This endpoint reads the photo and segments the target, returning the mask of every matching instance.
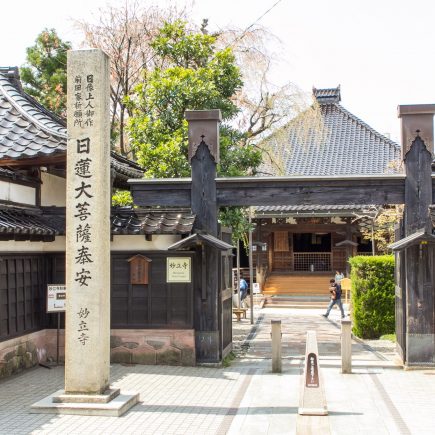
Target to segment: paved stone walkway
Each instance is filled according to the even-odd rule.
[[[435,425],[435,370],[405,371],[392,367],[391,354],[375,353],[363,343],[353,343],[355,375],[340,375],[338,313],[333,312],[329,321],[321,317],[321,310],[281,310],[272,308],[256,311],[257,322],[252,330],[248,319],[235,324],[234,333],[238,358],[227,368],[140,366],[112,365],[112,384],[126,391],[140,391],[141,402],[120,418],[30,414],[30,404],[63,387],[63,367],[48,370],[40,367],[0,383],[0,434],[227,434],[294,434],[298,423],[298,412],[300,375],[303,364],[305,334],[307,329],[316,329],[329,413],[322,422],[328,426],[332,434],[433,434]],[[272,374],[270,355],[270,319],[281,319],[283,335],[283,374]]]

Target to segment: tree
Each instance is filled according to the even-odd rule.
[[[181,177],[190,175],[190,168],[187,158],[187,123],[184,118],[184,112],[188,109],[221,109],[223,120],[221,130],[221,160],[218,170],[221,175],[244,175],[249,171],[254,172],[261,161],[260,151],[244,144],[244,134],[229,124],[240,111],[233,100],[236,93],[242,86],[241,73],[235,62],[234,54],[230,48],[216,50],[216,37],[203,32],[188,31],[186,22],[178,20],[173,23],[166,23],[151,44],[160,65],[145,73],[143,81],[135,88],[135,92],[129,99],[129,106],[132,113],[129,122],[129,130],[131,146],[138,161],[146,170],[146,175],[150,177]]]
[[[66,117],[66,99],[67,81],[66,68],[67,50],[71,49],[71,44],[61,40],[54,29],[45,29],[36,38],[34,46],[27,48],[26,64],[20,70],[21,78],[24,84],[24,91],[37,99],[41,104],[60,116]]]
[[[382,207],[377,207],[373,206],[373,213],[369,215],[362,214],[356,218],[361,220],[361,233],[364,239],[372,241],[374,254],[386,254],[390,252],[388,246],[395,241],[395,228],[403,216],[403,205],[387,205]]]
[[[142,80],[145,72],[154,68],[156,60],[154,51],[150,45],[165,21],[172,21],[177,18],[185,16],[185,10],[172,7],[162,9],[157,6],[144,7],[136,1],[127,1],[118,7],[108,6],[101,10],[97,23],[91,23],[84,21],[76,21],[76,26],[84,33],[85,45],[102,49],[110,57],[111,81],[111,135],[114,146],[122,155],[128,155],[130,151],[125,131],[125,126],[132,111],[126,103],[126,98],[130,96],[133,90]]]
[[[236,58],[236,62],[243,74],[244,86],[236,93],[234,101],[239,109],[237,116],[233,123],[243,134],[244,144],[259,148],[262,154],[263,163],[261,170],[263,174],[274,175],[285,175],[285,161],[288,148],[281,145],[287,142],[290,129],[304,143],[308,138],[320,147],[326,132],[319,105],[297,86],[291,82],[276,84],[271,80],[271,71],[277,57],[276,53],[270,51],[270,47],[279,48],[280,42],[269,30],[254,23],[243,30],[239,29],[229,29],[221,30],[216,34],[218,47],[231,47]]]

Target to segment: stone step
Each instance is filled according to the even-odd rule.
[[[329,281],[331,278],[331,274],[271,274],[267,279],[264,287],[263,294],[268,295],[295,294],[295,295],[318,294],[328,294]]]
[[[271,308],[296,308],[315,309],[319,309],[326,308],[329,302],[329,297],[325,295],[302,295],[298,296],[292,295],[275,295],[273,296],[265,297],[265,302],[264,306]]]

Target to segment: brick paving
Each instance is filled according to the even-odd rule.
[[[341,375],[339,368],[339,339],[338,314],[333,312],[330,321],[320,317],[321,311],[265,309],[256,312],[257,321],[253,333],[248,319],[234,324],[235,347],[238,358],[227,368],[150,366],[131,366],[113,365],[111,371],[112,385],[124,391],[139,391],[142,401],[122,417],[102,417],[30,414],[30,404],[63,387],[63,367],[49,369],[41,368],[33,369],[13,378],[0,382],[0,434],[234,434],[295,434],[299,399],[300,374],[303,364],[304,345],[306,329],[317,330],[320,356],[329,412],[328,421],[332,434],[433,434],[435,423],[435,370],[404,371],[390,368],[391,349],[384,355],[359,342],[352,343],[356,368],[353,375]],[[270,355],[270,319],[281,318],[283,334],[283,374],[272,374]]]

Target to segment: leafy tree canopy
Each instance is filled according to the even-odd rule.
[[[223,120],[221,130],[221,161],[218,170],[223,175],[244,175],[249,171],[254,171],[261,161],[260,152],[251,146],[240,147],[243,134],[230,126],[229,122],[239,111],[232,98],[242,86],[241,74],[232,51],[228,48],[217,50],[215,46],[216,38],[207,34],[188,31],[185,21],[178,20],[173,23],[165,23],[151,45],[160,64],[151,71],[146,71],[144,81],[135,88],[135,93],[127,100],[132,112],[129,122],[129,130],[131,146],[139,163],[146,168],[146,176],[151,177],[182,177],[190,175],[190,168],[187,158],[187,122],[184,118],[184,112],[189,109],[221,109]]]
[[[61,40],[54,29],[45,29],[37,37],[34,46],[27,48],[27,63],[20,70],[21,78],[24,84],[24,91],[36,98],[40,103],[58,115],[65,116],[66,106],[66,89],[67,83],[66,68],[67,50],[71,49],[71,44]]]

